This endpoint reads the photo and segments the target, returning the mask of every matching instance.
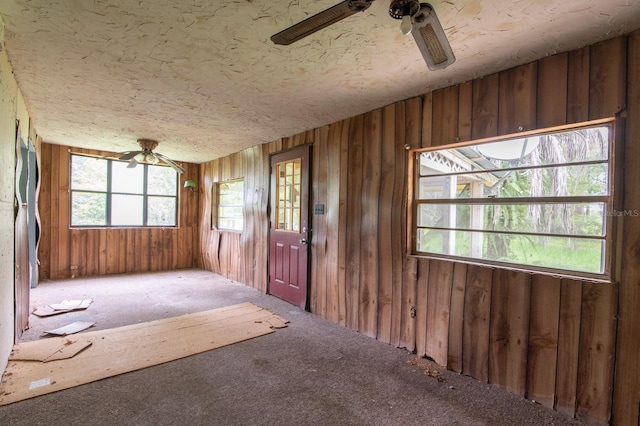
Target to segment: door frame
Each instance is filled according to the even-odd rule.
[[[310,307],[311,265],[312,219],[311,211],[312,199],[312,161],[313,143],[298,145],[294,147],[269,154],[269,202],[267,211],[269,220],[267,244],[267,294],[271,294],[272,274],[271,266],[272,254],[272,237],[273,223],[275,219],[275,170],[273,166],[273,157],[282,155],[291,154],[291,159],[307,157],[303,163],[303,167],[306,166],[307,172],[305,177],[304,172],[301,178],[301,186],[306,190],[307,196],[307,203],[301,206],[300,231],[300,235],[306,234],[305,238],[307,242],[306,245],[306,278],[305,299],[304,306],[298,305],[301,308],[308,311]],[[302,231],[306,226],[306,232]]]

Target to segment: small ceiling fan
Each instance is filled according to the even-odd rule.
[[[389,15],[393,18],[402,20],[400,27],[402,33],[406,35],[411,32],[419,49],[423,56],[429,69],[434,70],[445,68],[455,62],[455,57],[442,27],[432,6],[427,3],[421,3],[417,0],[391,0]],[[272,36],[271,39],[275,44],[288,45],[297,41],[333,24],[358,12],[362,12],[370,7],[374,0],[345,0],[340,3],[298,23]]]
[[[172,167],[178,174],[182,174],[184,171],[183,167],[172,160],[161,154],[153,151],[158,145],[157,140],[147,139],[138,139],[137,141],[140,146],[141,150],[123,152],[118,160],[129,161],[128,168],[135,168],[139,163],[157,164],[161,161]]]

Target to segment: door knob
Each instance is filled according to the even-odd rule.
[[[300,244],[306,245],[307,243],[307,239],[305,238],[303,238],[299,240]]]

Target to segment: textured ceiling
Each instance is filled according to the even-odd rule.
[[[398,21],[388,17],[389,0],[378,0],[368,9],[287,47],[272,44],[269,36],[340,1],[331,0],[1,0],[0,15],[4,24],[4,45],[38,133],[46,142],[120,152],[137,148],[136,138],[159,139],[158,151],[179,161],[205,162],[249,147],[330,123],[439,88],[459,83],[559,52],[575,49],[640,28],[640,0],[496,0],[432,1],[458,60],[447,69],[429,72],[411,36],[401,37]]]

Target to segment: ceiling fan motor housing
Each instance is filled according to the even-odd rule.
[[[413,16],[417,14],[420,10],[420,2],[417,0],[392,0],[389,10],[389,14],[392,18],[401,20],[406,16]]]

